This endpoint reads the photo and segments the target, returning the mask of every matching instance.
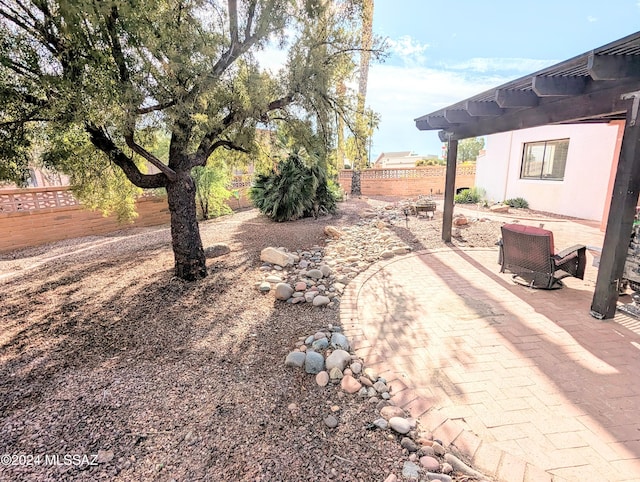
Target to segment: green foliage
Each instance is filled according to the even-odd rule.
[[[481,150],[484,148],[485,142],[483,137],[478,137],[474,138],[469,138],[461,140],[458,144],[457,159],[458,163],[471,162],[475,162]]]
[[[303,217],[316,216],[321,212],[335,212],[336,206],[336,200],[327,180],[325,171],[317,162],[309,167],[298,153],[291,153],[288,158],[280,162],[274,170],[267,174],[257,174],[252,187],[249,191],[249,195],[254,205],[264,214],[273,220],[279,222],[296,220]]]
[[[42,155],[42,160],[45,167],[52,167],[64,173],[69,175],[74,195],[89,209],[101,211],[104,216],[115,214],[119,221],[133,221],[137,216],[135,209],[135,199],[144,192],[129,182],[122,170],[112,163],[107,156],[93,148],[83,130],[77,127],[64,130],[55,128],[48,132],[48,148]],[[146,166],[142,162],[138,162],[140,170],[144,170]]]
[[[462,191],[454,196],[455,203],[462,204],[477,204],[482,202],[485,196],[485,193],[483,189],[474,187],[475,188],[461,190]]]
[[[217,165],[212,165],[196,167],[192,172],[196,185],[196,200],[201,215],[205,220],[233,212],[226,202],[232,195],[231,191],[226,188],[231,177],[228,168],[220,163]]]
[[[519,208],[528,209],[529,205],[527,200],[521,197],[519,197],[510,199],[504,201],[504,204],[506,204],[514,208]]]

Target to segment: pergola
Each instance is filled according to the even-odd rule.
[[[638,119],[640,99],[640,31],[624,38],[474,96],[414,120],[419,130],[440,130],[439,138],[448,144],[442,239],[446,242],[451,242],[451,235],[458,141],[467,138],[545,125],[626,120],[610,207],[604,242],[590,314],[599,319],[610,319],[615,315],[619,281],[622,275],[631,234],[640,186],[640,123]]]

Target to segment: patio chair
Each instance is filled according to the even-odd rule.
[[[536,227],[517,224],[506,224],[501,227],[502,237],[500,244],[500,256],[501,272],[511,272],[516,283],[535,288],[550,289],[557,289],[563,286],[561,279],[569,276],[584,279],[584,274],[586,263],[586,245],[575,245],[555,254],[553,235],[551,231]]]

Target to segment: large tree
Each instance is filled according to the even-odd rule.
[[[345,102],[355,102],[333,92],[336,71],[343,71],[361,47],[353,22],[361,18],[360,1],[290,0],[74,0],[0,0],[0,137],[0,178],[20,181],[29,160],[30,146],[46,146],[44,161],[71,174],[81,184],[106,187],[106,179],[117,179],[116,186],[125,178],[139,188],[166,188],[171,218],[171,228],[176,276],[190,281],[206,276],[205,260],[196,217],[195,186],[191,171],[198,166],[204,166],[217,148],[251,151],[256,125],[283,122],[313,130],[330,142],[333,136],[331,112],[349,112],[356,109],[343,107]],[[272,45],[288,50],[287,65],[276,73],[264,69],[263,52]],[[164,157],[153,150],[154,132],[160,130],[170,133],[170,145]]]

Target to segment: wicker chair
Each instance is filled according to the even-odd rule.
[[[557,289],[563,286],[561,279],[569,276],[584,279],[584,274],[586,263],[586,245],[575,245],[555,254],[553,235],[551,231],[540,228],[518,224],[506,224],[501,227],[502,237],[500,244],[500,256],[501,272],[511,272],[515,282],[535,288],[550,289]]]

